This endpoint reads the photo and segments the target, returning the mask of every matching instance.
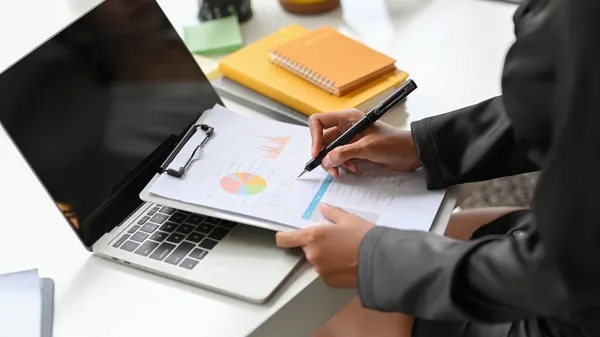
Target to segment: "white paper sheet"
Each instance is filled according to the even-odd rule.
[[[41,302],[40,279],[37,270],[29,270],[25,271],[0,275],[0,336],[23,337],[39,337],[41,333]]]
[[[323,202],[345,209],[378,225],[406,229],[429,230],[444,195],[444,191],[427,191],[422,173],[401,174],[372,164],[361,164],[361,174],[346,173],[335,180],[319,167],[297,179],[310,155],[310,135],[307,127],[288,124],[238,115],[218,105],[203,122],[215,128],[215,136],[205,147],[200,157],[181,180],[164,174],[150,187],[150,193],[167,198],[268,220],[294,227],[302,228],[325,221],[319,213],[318,204]],[[206,137],[202,131],[193,136],[170,166],[177,169],[185,163],[194,149]]]

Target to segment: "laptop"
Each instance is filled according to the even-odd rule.
[[[106,0],[91,10],[0,74],[0,122],[84,246],[96,255],[123,264],[251,302],[260,303],[267,301],[302,260],[300,251],[280,249],[276,245],[274,231],[142,201],[139,195],[190,127],[207,111],[221,100],[155,0],[122,1]]]

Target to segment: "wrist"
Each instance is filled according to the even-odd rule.
[[[419,169],[421,166],[421,161],[420,161],[415,141],[413,137],[413,133],[410,131],[406,131],[407,135],[407,152],[408,164],[412,171]]]

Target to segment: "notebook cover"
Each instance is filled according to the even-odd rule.
[[[210,82],[220,97],[234,101],[253,110],[258,111],[276,120],[280,121],[304,126],[308,125],[308,116],[255,91],[235,81],[223,76],[219,76]]]
[[[243,39],[238,20],[236,16],[227,17],[206,21],[194,26],[184,27],[184,39],[187,46],[191,52],[203,55],[214,55],[230,53],[239,49],[243,46]]]
[[[378,77],[387,72],[395,71],[395,60],[382,53],[371,48],[362,43],[342,34],[330,26],[324,26],[283,44],[275,48],[270,55],[271,61],[320,87],[337,95],[342,95]]]
[[[269,59],[270,51],[282,44],[309,32],[310,30],[295,24],[283,28],[274,33],[224,57],[219,63],[219,73],[231,79],[306,115],[352,108],[363,109],[371,105],[372,100],[383,99],[382,95],[389,94],[409,77],[406,72],[398,70],[397,72],[384,75],[366,85],[356,89],[341,97],[331,94],[272,63]]]

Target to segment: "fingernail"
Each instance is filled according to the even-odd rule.
[[[332,164],[329,158],[326,156],[322,161],[322,165],[325,167],[329,167],[333,166],[330,164]]]
[[[332,206],[324,203],[321,203],[319,206],[320,211],[323,212],[327,212],[333,208]]]

